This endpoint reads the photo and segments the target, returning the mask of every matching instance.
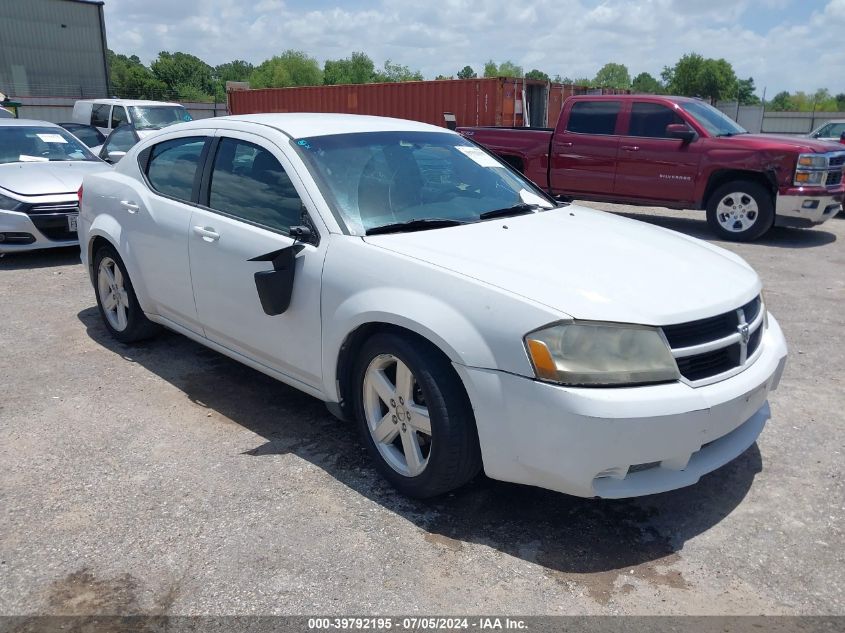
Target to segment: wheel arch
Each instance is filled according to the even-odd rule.
[[[84,247],[86,251],[88,271],[92,284],[96,282],[94,266],[94,256],[98,249],[103,245],[111,246],[120,257],[129,274],[137,299],[144,312],[149,312],[148,307],[149,303],[147,289],[134,261],[121,246],[123,242],[122,235],[122,227],[114,217],[103,214],[96,217],[91,227],[87,233],[87,243]]]
[[[727,183],[737,181],[748,181],[757,183],[763,186],[772,194],[773,204],[778,190],[776,175],[771,171],[764,172],[751,170],[729,169],[721,169],[713,172],[709,178],[700,204],[701,208],[707,208],[713,194],[718,188]]]

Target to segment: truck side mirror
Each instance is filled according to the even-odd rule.
[[[840,143],[845,144],[845,132],[843,132],[840,136]]]
[[[682,123],[668,124],[665,131],[667,137],[670,138],[681,140],[685,143],[691,143],[697,136],[696,132],[687,125]]]

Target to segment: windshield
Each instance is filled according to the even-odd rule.
[[[498,160],[459,135],[434,132],[374,132],[323,136],[296,140],[294,145],[310,168],[339,221],[353,234],[360,235],[378,227],[411,221],[446,220],[461,222],[476,222],[486,213],[520,205],[536,205],[540,208],[554,208],[554,204],[531,183],[513,172]],[[514,214],[526,211],[518,208]]]
[[[132,122],[137,130],[155,129],[159,129],[173,124],[192,120],[191,116],[186,109],[180,106],[130,106]]]
[[[738,134],[746,134],[748,132],[719,110],[710,105],[703,102],[695,101],[681,103],[682,108],[690,115],[705,129],[714,136],[730,136]]]
[[[83,143],[62,128],[54,127],[28,126],[0,126],[0,164],[19,162],[76,161],[93,161],[98,160]]]

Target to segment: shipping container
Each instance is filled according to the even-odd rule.
[[[511,78],[485,78],[461,80],[446,80],[243,90],[229,90],[228,105],[230,114],[246,114],[272,112],[315,112],[363,114],[403,118],[447,127],[446,113],[452,113],[456,126],[514,126],[547,127],[555,125],[560,114],[563,102],[568,96],[596,91],[602,95],[615,92],[611,90]]]

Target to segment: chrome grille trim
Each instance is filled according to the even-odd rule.
[[[758,297],[733,311],[709,318],[682,324],[663,326],[662,334],[675,359],[684,382],[693,386],[702,386],[723,380],[740,372],[756,360],[762,349],[762,337],[766,319],[766,313],[762,298]],[[700,325],[704,332],[714,338],[692,345],[678,345],[678,341],[691,338],[698,340],[702,337],[695,337],[695,328]],[[732,333],[724,335],[728,325],[733,329]],[[713,323],[719,324],[720,328],[712,328]],[[674,338],[675,346],[671,346]]]
[[[79,210],[79,206],[78,202],[70,202],[66,203],[55,203],[33,204],[28,207],[25,212],[29,215],[46,215],[50,214],[54,215],[63,214],[78,214]]]

